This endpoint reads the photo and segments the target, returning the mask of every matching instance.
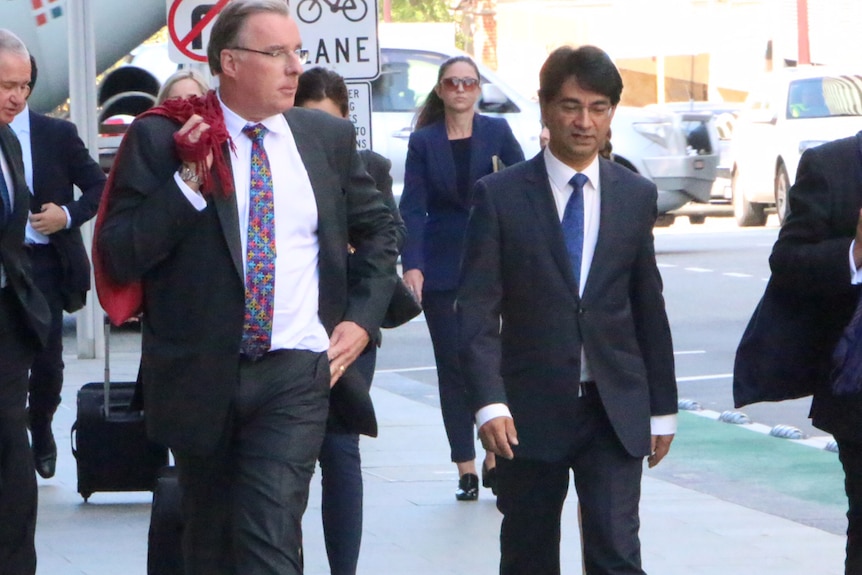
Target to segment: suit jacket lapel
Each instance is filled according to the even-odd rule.
[[[213,203],[217,212],[230,254],[240,278],[244,278],[244,256],[242,250],[237,203],[235,191],[226,198],[219,189],[213,194]],[[231,169],[230,150],[228,144],[224,144],[222,149],[229,172]],[[217,178],[216,172],[211,170],[210,177]]]
[[[603,262],[612,261],[614,257],[612,251],[616,248],[613,238],[617,236],[615,229],[618,225],[623,225],[627,218],[618,216],[626,211],[625,193],[616,186],[617,179],[609,168],[611,162],[600,158],[599,172],[600,186],[600,208],[599,231],[593,257],[584,288],[584,298],[588,298],[590,286],[597,281],[595,277],[600,276],[603,266],[597,266],[595,262]]]
[[[573,297],[577,300],[579,296],[579,289],[575,282],[570,259],[566,248],[559,216],[544,161],[543,151],[528,162],[532,168],[527,177],[527,189],[528,198],[533,208],[537,222],[545,235],[545,242],[550,246],[551,254],[566,282]]]

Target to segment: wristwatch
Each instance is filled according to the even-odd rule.
[[[183,182],[190,183],[194,183],[200,186],[203,182],[202,178],[199,176],[196,169],[192,168],[187,165],[183,164],[179,173],[180,178]]]

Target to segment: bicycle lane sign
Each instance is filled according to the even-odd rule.
[[[206,49],[214,20],[229,0],[167,0],[167,24],[169,36],[169,58],[175,63],[207,63]]]
[[[322,66],[334,70],[347,80],[374,80],[379,74],[379,48],[377,34],[377,0],[293,0],[291,11],[299,27],[304,47],[309,50],[309,66]]]

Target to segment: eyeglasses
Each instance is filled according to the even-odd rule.
[[[309,50],[300,48],[292,51],[282,48],[270,51],[266,51],[260,50],[237,46],[230,48],[231,49],[254,53],[268,56],[273,59],[283,59],[285,63],[287,63],[291,55],[295,56],[298,60],[300,64],[306,64],[309,58]]]
[[[460,78],[456,77],[449,77],[441,79],[440,84],[449,91],[457,91],[459,87],[462,87],[465,92],[469,92],[475,90],[479,84],[479,80],[475,78],[469,77]]]
[[[613,107],[610,103],[604,102],[593,103],[587,106],[572,101],[564,100],[559,102],[559,106],[564,114],[581,117],[585,110],[592,119],[600,119],[608,117]]]

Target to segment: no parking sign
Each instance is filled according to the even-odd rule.
[[[206,49],[214,19],[230,0],[167,0],[167,7],[168,12],[167,23],[169,38],[169,56],[172,61],[178,63],[207,63]]]

